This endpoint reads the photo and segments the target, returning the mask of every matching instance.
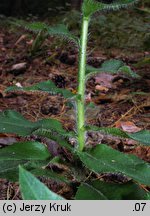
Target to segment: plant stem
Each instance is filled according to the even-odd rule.
[[[81,48],[80,46],[79,66],[78,85],[78,93],[79,97],[77,103],[77,115],[78,113],[77,120],[78,138],[78,150],[81,151],[82,151],[85,145],[85,141],[86,135],[84,130],[85,118],[85,81],[86,63],[87,44],[88,36],[88,32],[89,18],[88,18],[83,17],[82,28],[80,44]]]

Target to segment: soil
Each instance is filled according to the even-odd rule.
[[[51,38],[47,39],[44,44],[42,49],[33,56],[28,55],[31,45],[31,37],[25,31],[19,31],[13,32],[6,28],[2,28],[0,34],[0,112],[9,109],[20,111],[28,120],[35,121],[42,118],[54,118],[60,120],[66,129],[72,130],[75,122],[75,117],[72,110],[66,105],[66,101],[60,96],[44,94],[40,94],[35,92],[31,92],[5,93],[4,90],[9,86],[15,85],[28,86],[41,81],[52,80],[58,87],[68,89],[75,93],[77,86],[77,67],[78,63],[77,50],[72,48],[72,46],[63,45],[59,42],[58,46],[54,46],[55,41]],[[88,63],[93,66],[97,67],[101,65],[104,60],[113,58],[122,60],[132,67],[132,69],[142,77],[139,79],[132,79],[121,75],[114,77],[111,82],[106,81],[105,86],[101,82],[95,81],[99,78],[91,78],[87,83],[86,98],[87,104],[91,102],[95,103],[96,108],[89,110],[87,117],[87,122],[94,125],[101,126],[117,127],[119,122],[131,122],[137,127],[141,129],[150,129],[150,99],[148,95],[150,88],[150,79],[149,66],[135,67],[136,63],[150,54],[147,52],[140,52],[115,49],[111,50],[102,50],[98,47],[88,57]],[[98,142],[107,144],[120,151],[127,153],[136,155],[145,161],[150,162],[150,147],[137,146],[136,143],[130,140],[124,140],[100,134],[96,134],[88,133],[87,145],[94,145]],[[21,199],[18,184],[10,182],[4,179],[0,179],[0,200],[5,199]],[[64,196],[70,200],[74,193],[73,189],[65,184],[55,184],[52,180],[42,177],[41,180],[50,188],[54,191]],[[0,134],[1,148],[11,144],[11,139],[18,141],[23,140],[19,137],[12,135]],[[20,70],[12,70],[13,65],[21,63],[26,63],[24,68]],[[2,142],[5,137],[9,138],[8,142]],[[63,149],[62,151],[64,155],[70,157]],[[115,182],[117,177],[113,177]],[[112,177],[105,176],[108,178]]]

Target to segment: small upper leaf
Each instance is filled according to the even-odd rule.
[[[101,132],[105,134],[106,134],[119,137],[124,138],[128,138],[128,135],[123,131],[117,128],[102,127],[92,126],[86,126],[85,129],[86,131],[90,131]]]
[[[76,44],[78,45],[78,38],[73,35],[67,28],[65,25],[61,24],[55,25],[57,26],[52,27],[45,23],[41,22],[27,22],[23,20],[13,19],[11,22],[12,24],[25,29],[32,32],[36,33],[36,34],[40,32],[44,32],[47,36],[58,36],[70,41],[72,41]]]
[[[85,17],[89,17],[94,13],[98,11],[103,11],[103,10],[107,11],[112,10],[118,10],[122,8],[127,8],[137,2],[139,1],[137,0],[117,0],[112,3],[108,4],[100,2],[101,1],[91,0],[84,0],[83,3],[82,8],[83,16]]]
[[[106,72],[104,73],[109,73],[114,74],[121,73],[127,76],[135,78],[139,78],[139,74],[138,76],[135,72],[132,71],[130,67],[124,64],[123,61],[118,60],[114,59],[110,59],[112,60],[108,60],[103,63],[100,68],[95,68],[91,66],[87,65],[86,70],[87,77],[89,77],[96,74]]]
[[[62,200],[64,199],[60,196],[51,191],[42,183],[35,177],[30,173],[21,167],[19,169],[19,180],[22,196],[24,200]]]
[[[38,83],[32,86],[28,87],[21,87],[13,86],[9,87],[5,90],[6,92],[17,91],[41,91],[56,95],[59,94],[60,94],[65,98],[67,99],[75,97],[76,95],[71,92],[71,91],[64,89],[56,87],[56,85],[50,80],[47,81]]]
[[[67,40],[73,41],[74,43],[78,45],[78,38],[76,37],[70,32],[69,31],[65,25],[61,24],[58,25],[54,27],[47,27],[47,31],[48,35],[60,36]]]
[[[87,126],[86,125],[85,130],[90,131],[101,132],[105,134],[116,136],[118,137],[131,139],[135,140],[144,145],[150,146],[150,131],[146,130],[142,130],[138,132],[134,133],[128,133],[121,130],[117,128],[100,127],[94,126]]]
[[[39,32],[44,30],[48,27],[47,26],[45,23],[41,22],[32,22],[32,23],[24,21],[24,20],[13,19],[9,22],[12,22],[10,23],[16,26],[21,27],[22,27],[27,30],[32,32],[39,33]]]

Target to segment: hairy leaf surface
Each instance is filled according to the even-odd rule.
[[[60,24],[54,27],[47,27],[47,32],[48,34],[54,36],[52,35],[57,36],[59,37],[60,36],[67,40],[72,41],[76,44],[78,45],[78,41],[79,39],[69,32],[69,31],[65,25]]]
[[[45,130],[51,133],[55,132],[58,133],[63,136],[73,136],[74,133],[73,132],[69,132],[63,129],[62,124],[58,121],[54,119],[46,119],[40,120],[36,122],[32,122],[28,120],[27,120],[19,113],[15,111],[9,110],[5,111],[0,113],[0,123],[1,121],[0,128],[0,133],[13,133],[22,136],[27,136],[32,134],[36,131],[37,131],[38,129],[39,133]]]
[[[103,3],[99,1],[93,0],[84,0],[83,3],[82,9],[83,15],[84,17],[88,17],[90,16],[94,13],[100,11],[101,11],[118,10],[122,8],[127,8],[137,2],[139,1],[137,0],[117,0],[114,2],[110,4]]]
[[[29,161],[23,160],[0,160],[0,178],[6,179],[14,182],[17,181],[18,181],[18,166],[20,165],[24,166],[29,163],[27,162]]]
[[[32,174],[21,167],[19,169],[19,180],[22,196],[24,200],[62,200],[64,199],[60,196],[51,191],[42,183],[35,177]]]
[[[15,19],[12,21],[11,22],[12,24],[25,29],[31,32],[33,32],[37,34],[41,32],[43,32],[48,36],[57,36],[67,40],[72,41],[76,44],[78,45],[78,38],[73,35],[67,28],[65,25],[61,24],[55,25],[57,26],[52,27],[45,23],[41,22],[27,22],[23,20],[19,20]]]
[[[56,87],[56,85],[50,80],[47,81],[38,83],[32,86],[28,87],[22,87],[12,86],[7,88],[6,91],[6,92],[17,91],[41,91],[46,92],[50,94],[56,95],[59,94],[63,96],[63,97],[67,99],[75,97],[76,95],[71,92],[71,91],[64,89]]]
[[[86,125],[85,130],[90,131],[101,132],[105,134],[116,136],[118,137],[131,139],[135,140],[144,145],[149,146],[150,146],[150,131],[146,130],[144,130],[134,133],[128,133],[121,130],[117,128],[112,128],[92,126],[87,126]]]
[[[110,147],[106,145],[100,144],[95,147],[95,148],[88,152],[78,152],[78,154],[81,160],[85,165],[88,168],[94,172],[99,173],[121,173],[126,176],[129,177],[138,182],[146,185],[150,185],[150,165],[137,157],[133,155],[131,155],[125,154],[113,149]]]
[[[44,137],[48,138],[56,142],[62,147],[64,147],[69,150],[73,152],[74,150],[74,149],[64,138],[60,136],[60,134],[53,133],[53,135],[50,131],[46,130],[36,130],[33,134]]]
[[[112,183],[102,182],[97,180],[90,183],[83,183],[80,185],[75,197],[75,199],[80,200],[145,200],[146,198],[146,193],[140,186],[135,183],[131,182],[132,181],[122,184],[116,183]]]
[[[128,132],[128,135],[130,138],[135,140],[142,144],[149,146],[150,146],[150,131],[146,130],[143,130],[135,133],[131,133],[129,134]]]
[[[9,160],[8,161],[6,156],[6,160],[0,160],[0,178],[2,178],[6,179],[10,181],[17,182],[19,177],[19,168],[18,170],[19,165],[20,165],[27,169],[31,171],[34,170],[42,168],[40,167],[44,167],[48,164],[49,160],[25,160],[17,159],[19,160],[14,160],[14,158],[12,158]]]
[[[57,182],[63,182],[68,184],[70,183],[69,180],[68,180],[63,176],[51,170],[41,169],[43,168],[39,168],[32,170],[31,173],[37,176],[42,176],[52,179]]]
[[[95,68],[91,66],[87,65],[86,70],[87,77],[91,77],[89,76],[95,75],[99,73],[107,73],[116,74],[121,73],[129,77],[135,78],[139,78],[139,74],[138,76],[135,72],[132,71],[130,67],[124,64],[123,61],[112,59],[113,60],[108,60],[103,63],[100,68]]]
[[[17,160],[45,160],[49,158],[50,157],[50,153],[49,153],[47,148],[44,145],[44,144],[37,142],[27,141],[29,142],[24,142],[14,143],[13,145],[0,149],[0,161]]]

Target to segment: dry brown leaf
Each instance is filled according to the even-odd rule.
[[[108,88],[112,88],[112,81],[114,80],[114,76],[110,74],[102,73],[98,74],[95,78],[95,82],[100,85]]]
[[[88,95],[87,93],[85,100],[86,98],[86,102],[92,102],[91,93],[90,93]]]
[[[109,89],[107,87],[99,85],[96,85],[95,89],[99,91],[103,91],[107,92]]]
[[[0,145],[7,145],[5,146],[9,145],[13,145],[12,144],[17,142],[17,139],[13,137],[3,137],[5,138],[0,138]]]
[[[93,100],[92,100],[95,104],[108,103],[112,102],[112,98],[110,96],[103,93],[102,93],[98,96],[93,98]]]
[[[141,130],[142,130],[142,129],[136,126],[133,122],[129,121],[119,121],[121,122],[117,122],[116,125],[117,128],[121,128],[123,131],[131,133],[137,132]]]
[[[131,96],[124,94],[121,93],[121,94],[116,93],[112,95],[112,100],[115,102],[124,101],[122,100],[126,100]]]
[[[34,41],[33,39],[30,40],[25,43],[29,46],[33,46],[32,45]]]
[[[6,134],[0,133],[0,138],[8,137],[8,135]]]
[[[24,73],[27,68],[27,63],[25,62],[21,62],[23,63],[14,64],[9,71],[10,72],[14,74],[14,75],[18,75],[23,73],[23,71]]]
[[[6,87],[4,85],[0,85],[0,98],[3,97],[1,98],[5,97],[6,93],[5,92]]]
[[[22,70],[26,69],[26,67],[27,63],[25,62],[21,63],[19,63],[12,66],[11,71],[18,70]]]
[[[13,45],[16,46],[21,42],[26,39],[27,35],[24,35],[20,36],[20,38],[16,41],[17,42]]]

